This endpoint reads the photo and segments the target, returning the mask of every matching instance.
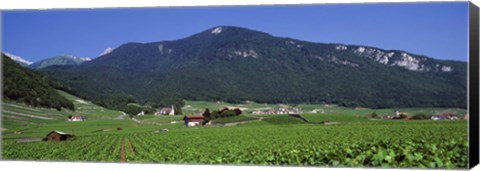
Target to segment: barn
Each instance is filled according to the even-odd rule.
[[[64,141],[71,137],[72,137],[72,135],[59,131],[54,130],[49,133],[48,133],[46,138],[44,138],[44,141]]]
[[[205,117],[202,115],[186,115],[188,116],[184,116],[184,118],[183,118],[185,126],[189,127],[194,126],[200,126],[204,121]]]

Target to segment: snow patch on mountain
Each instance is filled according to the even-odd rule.
[[[420,70],[419,69],[419,60],[406,53],[401,53],[401,59],[399,60],[394,61],[391,65],[394,66],[396,65],[397,66],[403,67],[409,70],[416,71]]]
[[[111,53],[114,49],[115,48],[107,48],[100,54],[98,55],[101,56]]]
[[[379,49],[359,46],[355,46],[337,45],[334,49],[343,51],[347,50],[359,56],[371,59],[375,61],[384,65],[395,66],[401,67],[413,71],[425,71],[446,72],[450,72],[454,69],[449,66],[443,66],[439,64],[433,65],[423,63],[429,59],[422,57],[415,57],[409,53],[403,52],[398,55],[394,52],[390,52]]]
[[[26,60],[22,58],[21,57],[10,53],[4,52],[5,55],[11,59],[17,62],[23,63],[27,65],[31,65],[33,62]]]
[[[449,72],[453,70],[450,66],[442,66],[441,70],[444,72]]]
[[[92,59],[93,58],[86,57],[80,58],[82,57],[78,58],[83,61],[91,61]]]
[[[377,56],[376,60],[380,63],[384,64],[384,65],[388,64],[390,58],[396,53],[392,52],[389,52],[391,53],[387,53],[383,55],[379,56]]]
[[[347,46],[341,45],[339,45],[334,48],[337,50],[347,50],[348,49]]]
[[[83,62],[87,61],[91,61],[92,59],[88,57],[78,57],[71,55],[65,55],[71,58],[76,59],[81,61],[85,61]]]
[[[211,33],[216,35],[221,33],[223,31],[222,27],[218,27],[214,29],[211,31]]]
[[[160,53],[161,54],[165,53],[163,51],[163,45],[161,44],[159,46],[158,44],[158,48]]]
[[[363,47],[358,47],[358,49],[356,50],[358,53],[362,53],[365,52],[365,48]]]
[[[166,53],[171,54],[173,50],[169,48],[165,48],[163,44],[159,44],[158,47],[158,49],[161,55],[165,54]]]
[[[255,50],[250,49],[248,50],[238,50],[234,51],[234,54],[238,56],[241,56],[245,58],[246,57],[250,57],[257,58],[258,56],[257,52],[253,51]]]

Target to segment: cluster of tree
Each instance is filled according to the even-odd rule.
[[[430,116],[423,114],[417,114],[411,117],[413,118],[410,119],[419,120],[426,120],[430,119]]]
[[[52,82],[48,79],[40,74],[21,66],[2,53],[3,81],[3,98],[27,104],[36,107],[41,107],[54,108],[58,110],[62,110],[62,108],[73,110],[75,109],[73,103],[64,97],[60,95],[56,89],[51,86]]]
[[[133,104],[131,103],[123,107],[120,107],[119,110],[123,111],[128,114],[131,115],[135,115],[142,112],[146,115],[152,115],[159,111],[162,106],[166,106],[171,107],[165,104],[172,104],[174,107],[175,115],[179,115],[183,114],[181,109],[184,105],[184,101],[182,100],[178,100],[176,101],[167,101],[173,103],[161,103],[165,105],[161,105],[155,104],[154,106],[144,105]]]
[[[124,112],[132,116],[135,115],[140,114],[138,113],[144,112],[146,114],[154,114],[155,110],[154,110],[151,108],[137,105],[133,105],[129,104],[131,105],[127,105],[121,109]]]
[[[396,116],[391,119],[408,119],[408,115],[402,113],[398,116]]]
[[[242,112],[241,110],[237,108],[233,109],[224,108],[220,110],[215,110],[211,112],[209,112],[211,111],[207,108],[202,115],[205,117],[203,125],[204,124],[205,124],[209,122],[209,121],[217,118],[221,118],[237,116],[241,114],[242,114]]]

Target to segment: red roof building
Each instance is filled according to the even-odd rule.
[[[186,115],[188,116],[184,116],[184,118],[183,118],[185,126],[189,127],[192,126],[200,126],[204,121],[205,117],[202,115]]]

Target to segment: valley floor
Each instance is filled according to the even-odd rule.
[[[367,116],[373,111],[382,115],[390,114],[394,109],[375,110],[367,109],[358,110],[343,108],[323,108],[323,113],[303,113],[302,116],[312,122],[328,121],[338,123],[331,125],[306,123],[299,119],[285,115],[254,115],[246,113],[236,117],[214,120],[212,126],[185,127],[182,120],[183,116],[135,116],[135,121],[128,117],[121,117],[121,112],[104,109],[88,102],[69,97],[76,101],[76,105],[79,109],[75,112],[33,108],[19,104],[7,103],[2,104],[2,143],[3,147],[2,156],[4,160],[76,161],[113,162],[195,164],[265,165],[321,166],[377,167],[426,168],[466,168],[468,163],[467,121],[397,120],[372,120]],[[43,138],[53,130],[63,131],[75,135],[72,139],[61,142],[32,142],[20,143],[19,140]],[[401,109],[411,113],[436,110],[463,112],[459,109],[415,108],[417,109]],[[66,116],[79,113],[88,117],[85,121],[77,122],[66,121]],[[187,103],[193,111],[201,109],[202,105]],[[229,126],[228,123],[242,123]],[[258,108],[266,107],[256,104]],[[208,105],[215,107],[213,103]]]

